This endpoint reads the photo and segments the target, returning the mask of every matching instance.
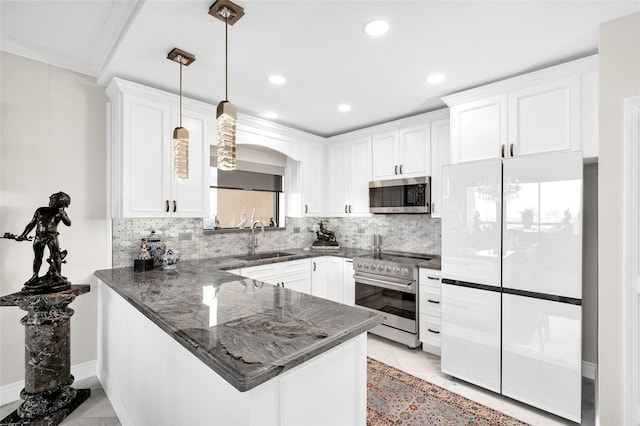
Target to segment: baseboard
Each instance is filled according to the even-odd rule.
[[[596,364],[585,361],[582,361],[582,376],[589,379],[594,380],[595,380],[596,376],[596,368],[597,368]]]
[[[20,392],[25,386],[24,380],[6,385],[0,387],[0,406],[20,399]],[[92,360],[87,362],[71,366],[71,373],[74,377],[75,381],[83,380],[97,375],[97,360]]]
[[[128,411],[122,400],[116,392],[111,383],[109,376],[102,366],[98,364],[97,376],[108,399],[116,414],[121,425],[125,426],[134,424]]]

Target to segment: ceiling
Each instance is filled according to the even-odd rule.
[[[440,97],[504,78],[596,53],[600,24],[639,11],[640,1],[578,0],[554,1],[483,1],[479,0],[439,1],[299,1],[235,0],[247,14],[229,29],[229,99],[245,114],[263,118],[266,111],[277,111],[276,122],[325,137],[444,107]],[[157,0],[137,1],[115,0],[0,0],[2,50],[96,77],[98,84],[105,86],[115,76],[178,94],[180,65],[165,58],[174,46],[196,55],[196,62],[183,69],[183,95],[216,105],[224,96],[224,23],[207,14],[213,0]],[[387,35],[372,39],[361,30],[371,19],[385,19],[391,26]],[[425,78],[436,71],[446,74],[446,80],[438,85],[427,85]],[[286,84],[277,87],[266,80],[272,73],[286,77]],[[350,112],[339,112],[336,107],[343,102],[353,106]]]

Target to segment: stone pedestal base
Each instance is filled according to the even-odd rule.
[[[20,408],[16,409],[9,415],[0,421],[0,425],[21,425],[44,426],[57,426],[90,396],[90,389],[77,389],[69,388],[74,391],[75,395],[65,406],[43,417],[33,418],[32,419],[20,417],[18,413]]]
[[[74,312],[68,306],[76,297],[90,291],[89,285],[73,285],[70,289],[52,293],[34,294],[16,293],[0,297],[0,306],[17,306],[28,314],[20,320],[25,328],[25,387],[21,392],[20,396],[24,401],[15,412],[1,421],[2,425],[8,424],[57,425],[90,395],[90,390],[86,389],[77,390],[71,387],[74,379],[70,372],[70,318]]]

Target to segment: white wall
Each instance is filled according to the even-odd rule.
[[[96,359],[96,334],[97,282],[93,275],[94,270],[108,267],[106,203],[106,100],[103,89],[97,85],[95,79],[18,56],[2,52],[0,58],[1,95],[0,166],[0,232],[21,233],[37,207],[48,205],[48,198],[53,192],[64,191],[71,196],[71,204],[67,211],[72,223],[71,227],[60,226],[60,244],[69,254],[61,272],[75,284],[87,283],[92,285],[91,292],[78,298],[71,306],[75,313],[71,320],[71,366]],[[0,386],[24,380],[24,328],[18,321],[26,314],[15,307],[0,307]],[[0,240],[0,293],[4,295],[20,291],[25,281],[30,277],[33,255],[31,243]]]
[[[624,425],[624,373],[623,353],[624,349],[623,257],[622,213],[623,209],[623,136],[624,132],[623,111],[623,98],[640,95],[640,12],[603,24],[600,29],[599,57],[600,61],[599,124],[599,153],[598,270],[598,398],[600,425]]]

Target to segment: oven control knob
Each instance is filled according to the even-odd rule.
[[[385,266],[381,264],[379,264],[378,267],[378,271],[383,272],[385,270]]]
[[[400,267],[397,267],[397,266],[393,268],[393,273],[396,274],[400,274]]]
[[[408,268],[402,268],[401,271],[401,275],[406,276],[410,275],[409,274],[409,272]]]
[[[371,265],[369,263],[365,263],[364,266],[365,269],[369,269]]]
[[[391,273],[393,269],[393,267],[389,265],[387,266],[386,267],[386,271],[387,273]]]

